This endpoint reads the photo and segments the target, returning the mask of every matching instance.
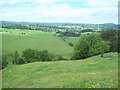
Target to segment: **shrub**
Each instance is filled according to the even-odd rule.
[[[40,60],[45,61],[50,61],[49,54],[47,50],[43,50],[42,52],[41,50]]]
[[[2,58],[0,65],[1,64],[0,70],[1,69],[3,69],[7,67],[8,63],[6,59],[7,58],[6,55],[3,55]]]
[[[26,62],[24,57],[18,57],[15,63],[18,64],[25,64]]]
[[[25,57],[26,62],[28,63],[32,62],[30,61],[35,58],[35,56],[36,50],[32,49],[27,49],[22,52],[22,57]]]
[[[68,45],[72,47],[73,47],[73,43],[69,42]]]
[[[64,58],[60,55],[56,55],[53,60],[53,61],[57,61],[64,60],[66,59]]]
[[[7,67],[8,63],[6,59],[7,58],[4,54],[4,56],[2,56],[2,69],[3,69]]]
[[[22,52],[22,56],[25,57],[26,62],[28,63],[38,61],[51,61],[54,57],[54,55],[50,53],[46,50],[38,51],[40,50],[29,49],[27,49]]]
[[[13,59],[13,64],[16,62],[19,56],[19,55],[18,51],[15,51],[13,55],[14,61]]]

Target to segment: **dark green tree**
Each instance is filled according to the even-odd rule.
[[[34,60],[36,55],[34,54],[36,54],[36,50],[32,49],[27,49],[22,52],[22,57],[25,57],[26,62],[29,63],[33,61],[33,58]]]
[[[74,48],[74,52],[75,50],[73,57],[73,59],[80,59],[85,58],[96,55],[101,54],[102,58],[103,56],[103,54],[108,51],[109,51],[109,42],[107,42],[103,40],[102,39],[99,34],[93,33],[91,34],[89,34],[81,36],[78,43],[77,44]]]
[[[18,59],[19,55],[18,51],[15,51],[13,55],[14,61],[13,59],[13,64],[16,63],[17,59]]]
[[[109,41],[110,43],[110,51],[113,52],[117,52],[118,50],[118,30],[114,29],[110,29],[102,31],[101,32],[101,36],[105,41]]]
[[[48,51],[46,50],[45,50],[41,51],[41,53],[40,60],[45,61],[50,61],[50,57]]]

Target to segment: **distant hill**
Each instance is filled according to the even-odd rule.
[[[52,22],[48,23],[50,22],[22,22],[8,21],[0,21],[0,23],[7,24],[25,24],[23,25],[28,24],[34,24],[47,25],[90,25],[90,26],[94,25],[99,26],[97,25],[110,26],[114,26],[118,24],[111,23],[97,24],[93,24],[87,23],[89,24],[79,23],[66,23],[62,22],[64,23]]]
[[[98,24],[102,27],[107,28],[109,27],[110,28],[118,28],[118,25],[113,23],[106,23],[104,24]]]
[[[31,25],[29,24],[35,25],[39,25],[52,26],[85,26],[83,27],[88,26],[93,26],[107,28],[118,28],[118,25],[113,23],[109,23],[99,24],[91,24],[77,23],[51,23],[47,22],[49,23],[45,22],[21,22],[7,21],[0,21],[0,23],[5,24],[14,24],[27,25]]]

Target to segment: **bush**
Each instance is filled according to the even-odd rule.
[[[26,62],[24,57],[18,57],[15,63],[18,64],[25,64]]]
[[[22,52],[22,56],[25,57],[26,62],[28,63],[38,61],[51,61],[54,57],[54,55],[50,53],[46,50],[38,51],[40,50],[29,49],[27,49]]]
[[[25,57],[26,62],[28,63],[32,62],[32,58],[33,59],[36,57],[35,52],[36,54],[36,50],[32,49],[27,49],[22,52],[22,57]]]
[[[6,60],[2,60],[2,69],[6,68],[7,67],[8,63]]]
[[[53,60],[53,61],[57,61],[64,60],[66,59],[64,58],[60,55],[56,55]]]
[[[19,55],[18,51],[15,51],[13,55],[14,61],[13,59],[13,64],[16,62],[19,56]]]
[[[3,69],[7,67],[8,63],[6,59],[7,57],[6,56],[2,56],[2,64],[1,62],[2,66],[1,68],[0,66],[0,69]]]
[[[59,37],[79,37],[80,35],[80,33],[76,33],[72,31],[68,31],[62,32],[60,30],[59,35]]]
[[[45,61],[50,61],[50,57],[48,51],[46,50],[40,51],[41,55],[40,56],[40,60]]]
[[[72,47],[73,47],[73,43],[69,42],[68,45]]]

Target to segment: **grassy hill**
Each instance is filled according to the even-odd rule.
[[[70,58],[73,52],[73,47],[72,47],[68,45],[69,42],[76,43],[76,40],[77,42],[78,38],[67,38],[66,41],[62,41],[64,40],[57,36],[54,36],[54,33],[44,32],[39,31],[27,30],[17,30],[7,29],[3,29],[2,32],[3,32],[2,37],[3,35],[3,43],[2,41],[3,47],[3,54],[13,53],[16,50],[20,53],[24,50],[28,48],[30,48],[42,50],[47,50],[51,53],[58,54],[56,55],[61,55],[66,58]],[[20,33],[25,33],[25,35],[23,34]]]
[[[3,71],[3,88],[54,88],[52,87],[59,88],[75,88],[73,87],[80,88],[117,88],[118,86],[118,54],[116,53],[106,53],[104,56],[104,58],[101,58],[100,55],[91,57],[87,59],[81,60],[67,61],[63,61],[45,62],[38,62],[21,65],[10,65],[6,68]]]

